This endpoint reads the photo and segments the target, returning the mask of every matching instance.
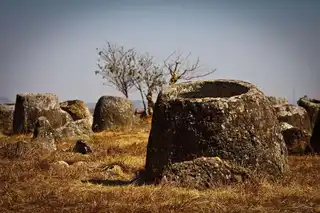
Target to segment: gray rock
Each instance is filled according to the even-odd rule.
[[[303,154],[310,153],[314,152],[310,145],[310,141],[311,133],[308,133],[304,131],[300,128],[295,127],[285,122],[281,122],[281,131],[288,150],[289,155],[290,154]]]
[[[288,154],[304,154],[312,151],[310,147],[310,139],[312,130],[311,127],[311,123],[308,115],[306,110],[302,107],[296,105],[288,104],[279,104],[274,106],[275,111],[276,109],[278,119],[281,124],[281,131],[288,149]]]
[[[0,132],[6,135],[8,135],[12,133],[13,118],[14,110],[15,107],[13,103],[13,105],[4,104],[0,104]]]
[[[67,100],[69,101],[61,102],[60,105],[61,109],[67,112],[72,118],[75,121],[83,119],[91,118],[92,116],[89,110],[89,109],[83,101],[79,100]],[[92,126],[92,123],[91,124]]]
[[[37,119],[34,130],[33,135],[34,138],[44,138],[53,137],[54,131],[54,130],[51,125],[49,121],[48,121],[46,117],[45,117],[42,116]]]
[[[311,123],[308,115],[306,110],[302,107],[296,105],[288,104],[281,104],[279,105],[275,105],[274,107],[277,113],[277,117],[280,123],[281,122],[285,122],[307,133],[307,134],[311,134],[312,130],[311,127]]]
[[[69,113],[61,109],[59,110],[62,118],[62,123],[65,124],[66,124],[73,121],[73,119]]]
[[[317,119],[317,115],[319,114],[320,108],[320,100],[315,99],[311,99],[305,96],[305,97],[300,98],[297,103],[298,103],[298,105],[304,108],[307,112],[309,116],[309,118],[311,122],[311,128],[313,129]]]
[[[133,123],[134,118],[134,114],[133,105],[131,101],[123,98],[111,96],[102,96],[97,103],[95,108],[92,129],[94,132],[98,132],[106,130],[110,130],[118,128],[118,127],[131,128]]]
[[[146,182],[153,182],[157,179],[161,179],[163,174],[170,169],[173,164],[192,160],[202,157],[217,157],[237,165],[253,173],[258,177],[262,176],[269,177],[279,177],[287,171],[287,149],[281,133],[280,126],[274,109],[261,91],[251,84],[246,82],[233,80],[216,80],[214,81],[200,81],[177,84],[162,91],[158,96],[154,111],[151,130],[147,147],[147,153],[144,177]]]
[[[59,101],[57,96],[53,94],[26,93],[24,94],[18,94],[16,98],[16,102],[15,107],[13,125],[13,133],[28,133],[33,131],[37,119],[42,116],[46,117],[54,129],[64,125],[60,111]]]
[[[42,146],[40,147],[49,151],[54,151],[58,148],[56,148],[55,139],[55,132],[47,118],[42,116],[37,119],[36,124],[34,129],[33,138],[32,142],[37,145]]]
[[[92,152],[92,150],[90,146],[87,144],[89,143],[83,140],[78,140],[75,145],[73,149],[74,152],[77,152],[83,154],[87,154]]]
[[[265,97],[270,101],[271,105],[286,104],[288,104],[288,100],[282,97],[268,96]]]
[[[86,118],[88,119],[83,119],[75,121],[72,121],[68,123],[64,126],[56,129],[55,132],[55,137],[57,140],[70,139],[79,139],[84,137],[88,137],[92,136],[93,132],[91,128],[92,122],[92,118]]]

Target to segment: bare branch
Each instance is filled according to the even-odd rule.
[[[133,63],[136,53],[134,49],[130,49],[126,50],[121,46],[114,45],[108,42],[101,50],[97,49],[99,58],[98,62],[98,66],[99,70],[95,71],[95,74],[101,74],[102,78],[107,80],[110,86],[111,85],[124,94],[128,99],[128,94],[134,87],[133,83],[131,80],[131,70],[134,69]]]
[[[190,68],[186,68],[178,77],[180,79],[184,77],[185,75],[198,69],[202,66],[200,65],[199,64],[199,58],[198,56],[196,63],[191,66]]]
[[[170,71],[169,72],[170,76],[169,85],[174,85],[177,81],[182,80],[189,80],[191,79],[203,77],[212,74],[215,70],[210,71],[203,74],[199,74],[200,69],[202,66],[198,63],[200,62],[199,57],[197,59],[195,63],[193,63],[190,67],[189,62],[189,57],[191,56],[191,52],[189,52],[187,56],[183,58],[181,53],[180,53],[174,57],[175,52],[168,56],[164,62],[165,68]],[[173,60],[169,60],[173,58],[175,59]]]
[[[199,78],[207,76],[215,72],[217,70],[215,69],[214,69],[210,71],[201,75],[192,76],[188,77],[184,77],[183,80],[191,80],[197,78]]]
[[[175,53],[176,55],[176,51],[175,51],[169,55],[164,61],[165,64]]]
[[[137,64],[134,75],[133,75],[132,79],[136,88],[141,92],[139,93],[145,96],[148,103],[148,107],[147,114],[151,115],[153,110],[154,103],[152,99],[154,93],[160,90],[165,83],[164,74],[163,69],[159,68],[159,66],[155,64],[154,59],[154,57],[149,55],[148,53],[144,54],[141,54],[137,55]]]

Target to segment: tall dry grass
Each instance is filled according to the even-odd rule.
[[[145,127],[136,129],[130,132],[105,132],[94,135],[90,142],[94,150],[92,154],[86,155],[69,152],[76,141],[65,141],[58,144],[58,150],[52,153],[41,153],[36,150],[16,159],[0,158],[0,212],[4,213],[9,212],[94,212],[270,212],[296,212],[303,213],[320,212],[320,156],[290,156],[289,160],[291,171],[285,178],[276,182],[262,181],[255,185],[241,184],[202,191],[166,186],[133,186],[128,184],[138,170],[144,167],[149,128]],[[0,136],[0,147],[18,140],[29,140],[31,136],[6,137]],[[59,161],[66,161],[70,166],[60,163]]]

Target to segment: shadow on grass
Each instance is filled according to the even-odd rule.
[[[131,181],[114,180],[104,180],[94,179],[91,179],[87,180],[83,180],[80,182],[85,183],[89,183],[101,185],[110,186],[118,186],[131,185],[135,185],[131,183],[133,182]]]
[[[80,182],[85,183],[89,183],[101,185],[110,186],[121,186],[128,185],[139,186],[153,184],[149,182],[150,183],[145,182],[144,170],[143,169],[138,171],[136,176],[133,179],[125,181],[123,180],[107,180],[95,179],[83,180]]]

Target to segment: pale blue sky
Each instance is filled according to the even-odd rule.
[[[320,1],[303,0],[266,0],[200,1],[161,1],[143,0],[92,1],[72,0],[67,1],[57,0],[53,1],[37,0],[22,1],[12,0],[0,0],[0,95],[14,100],[17,93],[26,92],[55,92],[61,100],[72,99],[81,99],[87,102],[96,102],[101,95],[122,95],[114,89],[102,85],[101,77],[95,75],[97,55],[96,48],[103,46],[106,40],[122,45],[129,48],[133,47],[142,52],[150,52],[160,62],[174,50],[179,49],[187,54],[191,50],[193,57],[200,56],[201,62],[207,69],[217,68],[217,72],[206,79],[229,78],[250,81],[256,85],[267,95],[284,96],[292,102],[294,89],[296,98],[306,94],[311,97],[320,98]],[[139,99],[138,94],[131,94],[131,99]]]

